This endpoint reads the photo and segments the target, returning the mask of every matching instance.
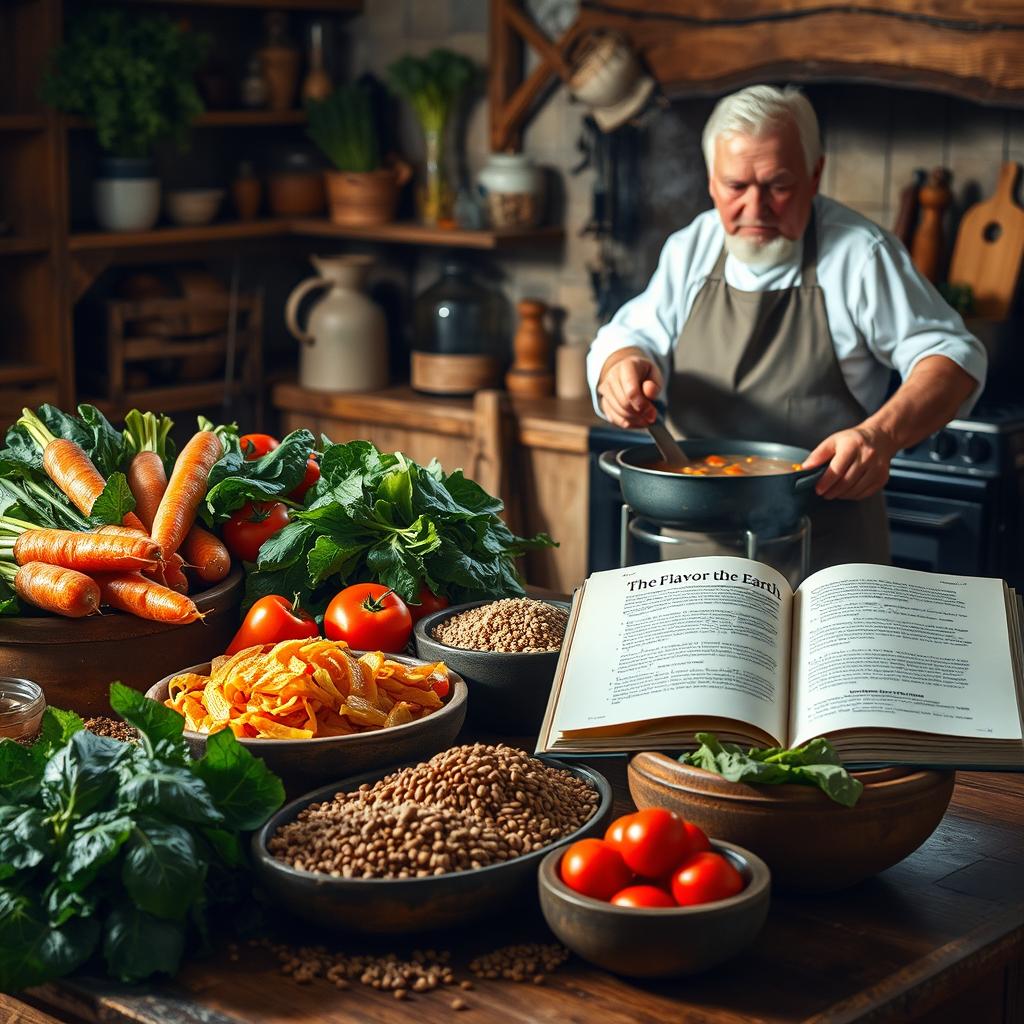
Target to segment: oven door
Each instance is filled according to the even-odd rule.
[[[894,565],[934,572],[944,572],[968,575],[991,575],[994,571],[995,555],[990,521],[994,499],[995,481],[962,477],[951,477],[894,468],[886,488],[885,495],[891,533],[892,559]]]

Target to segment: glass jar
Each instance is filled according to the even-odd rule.
[[[511,314],[508,303],[501,291],[480,281],[466,264],[456,259],[443,263],[441,276],[416,298],[414,306],[414,334],[411,368],[411,382],[414,389],[428,393],[452,395],[472,394],[482,388],[499,387],[510,357],[510,337]]]
[[[30,680],[16,677],[0,677],[0,738],[7,738],[15,740],[30,740],[38,733],[46,703],[41,687]]]
[[[542,173],[525,154],[505,154],[495,153],[490,155],[488,162],[481,171],[478,177],[479,186],[486,199],[492,228],[531,227],[540,223],[543,186]]]

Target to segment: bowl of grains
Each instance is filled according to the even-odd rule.
[[[415,625],[414,638],[417,655],[423,659],[441,660],[465,679],[471,694],[469,714],[474,725],[501,734],[537,734],[543,719],[567,623],[569,606],[568,602],[513,598],[457,605],[426,616]]]
[[[472,744],[451,748],[423,762],[363,775],[311,792],[280,809],[253,838],[253,867],[262,889],[274,903],[315,925],[385,935],[458,926],[516,900],[535,899],[538,862],[551,850],[587,836],[602,835],[611,815],[611,788],[602,775],[588,768],[535,757],[508,745]]]

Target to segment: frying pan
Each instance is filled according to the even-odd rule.
[[[684,475],[650,468],[662,458],[654,443],[601,453],[599,468],[619,481],[624,501],[637,513],[658,523],[699,532],[710,532],[746,529],[777,536],[795,526],[814,497],[814,484],[824,472],[824,466],[785,473],[756,476],[706,476]],[[801,464],[810,452],[806,449],[777,443],[715,439],[679,440],[679,445],[692,461],[712,454],[774,458]]]

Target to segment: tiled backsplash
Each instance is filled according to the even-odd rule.
[[[1024,111],[989,108],[943,95],[855,83],[808,86],[807,91],[822,122],[826,159],[822,191],[891,229],[902,188],[912,180],[913,170],[944,166],[951,170],[954,202],[946,227],[950,233],[965,206],[993,192],[1001,162],[1009,158],[1024,162]],[[538,163],[555,171],[562,183],[566,240],[561,252],[522,254],[502,258],[509,297],[535,296],[567,310],[564,332],[567,338],[588,339],[597,327],[587,268],[597,255],[594,240],[578,235],[590,216],[593,173],[569,174],[581,157],[577,148],[584,111],[561,86],[552,93],[524,134],[524,148]],[[643,156],[642,208],[643,228],[638,246],[619,255],[624,271],[638,290],[653,270],[664,237],[710,205],[698,140],[713,99],[677,97],[671,106],[651,120]],[[443,45],[486,63],[488,6],[485,0],[371,0],[364,14],[350,23],[354,76],[368,70],[382,77],[388,64],[406,52],[422,53]],[[465,138],[467,164],[473,180],[489,150],[487,101],[482,95],[469,114]],[[402,128],[402,148],[414,157],[423,147],[412,118]],[[429,280],[436,269],[425,260],[419,274]]]

